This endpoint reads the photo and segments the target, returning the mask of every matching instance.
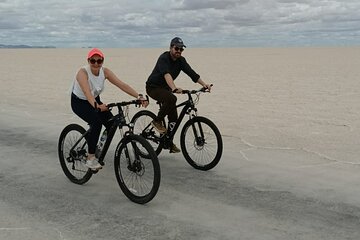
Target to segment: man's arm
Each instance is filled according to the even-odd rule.
[[[170,87],[172,92],[177,93],[181,93],[182,91],[182,89],[181,88],[177,88],[172,77],[169,73],[166,73],[164,76],[165,79],[169,87]]]
[[[211,86],[213,85],[205,83],[200,77],[197,82],[205,88],[207,88],[210,92],[211,88]]]
[[[185,58],[183,58],[181,59],[182,63],[181,62],[182,66],[182,71],[188,75],[192,80],[194,82],[198,82],[199,79],[200,81],[200,75],[195,72],[187,62]]]

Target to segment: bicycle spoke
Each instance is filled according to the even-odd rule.
[[[150,144],[158,156],[162,149],[161,141],[160,143],[161,135],[152,127],[151,123],[155,117],[155,114],[149,111],[145,110],[143,110],[134,115],[133,119],[131,121],[134,125],[134,133],[140,135],[146,139]],[[142,157],[146,157],[144,153]]]
[[[152,184],[151,180],[153,179],[153,170],[151,164],[145,165],[144,163],[141,167],[141,170],[132,169],[134,168],[133,166],[131,170],[128,169],[128,164],[130,164],[134,165],[135,160],[136,156],[137,155],[137,158],[142,158],[137,154],[136,154],[136,153],[138,146],[133,147],[131,144],[127,144],[127,151],[129,154],[130,161],[133,161],[130,163],[128,163],[128,159],[125,155],[126,150],[122,156],[121,154],[120,161],[121,161],[120,166],[123,166],[127,168],[127,171],[120,170],[122,171],[124,175],[123,176],[125,184],[127,185],[129,189],[133,189],[131,191],[137,195],[142,196],[146,194],[150,191],[150,188],[147,186]],[[143,177],[143,174],[144,176],[146,171],[146,175],[151,175],[148,177]],[[141,163],[147,159],[141,159],[140,162]]]
[[[116,155],[115,164],[115,172],[120,186],[124,193],[133,201],[139,203],[145,203],[151,200],[155,195],[159,187],[160,175],[160,170],[156,155],[152,148],[147,141],[140,136],[134,135],[130,135],[124,140]],[[143,156],[144,152],[147,158]]]
[[[87,145],[85,137],[79,141],[85,131],[81,126],[74,124],[66,126],[60,136],[58,150],[60,163],[63,170],[66,176],[73,182],[78,184],[82,184],[88,181],[91,177],[91,173],[84,163],[86,156],[86,149]]]
[[[189,149],[191,149],[192,149],[193,158],[198,160],[196,161],[205,164],[213,159],[216,153],[216,145],[213,145],[215,143],[211,141],[212,135],[211,137],[211,132],[207,129],[205,128],[206,132],[200,130],[199,126],[201,126],[199,122],[199,125],[195,132],[193,132],[189,131],[191,136],[188,143]],[[214,151],[214,146],[215,146],[215,150]],[[193,144],[192,148],[191,147]]]
[[[214,124],[209,120],[203,117],[196,117],[186,123],[181,134],[181,143],[184,155],[189,164],[198,169],[203,170],[208,170],[214,167],[219,161],[221,156],[222,150],[222,143],[221,136],[218,130]]]

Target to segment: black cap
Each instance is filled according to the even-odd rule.
[[[170,45],[170,46],[174,46],[174,45],[178,47],[182,47],[186,48],[186,47],[183,42],[181,38],[177,37],[176,37],[172,39]]]

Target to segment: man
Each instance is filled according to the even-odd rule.
[[[176,106],[177,97],[173,94],[176,93],[181,94],[183,90],[175,85],[174,81],[182,71],[190,77],[193,82],[197,83],[210,90],[211,88],[210,84],[206,84],[194,70],[190,66],[182,55],[182,53],[186,47],[181,38],[175,36],[171,41],[169,50],[160,55],[155,66],[146,83],[146,90],[148,95],[152,98],[161,103],[161,107],[157,116],[152,123],[153,127],[160,133],[164,133],[168,130],[163,126],[162,122],[167,115],[168,117],[169,123],[168,125],[170,129],[174,126],[178,116]],[[180,151],[173,142],[170,146],[170,153],[177,153]]]

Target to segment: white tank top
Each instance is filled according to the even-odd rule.
[[[100,95],[100,94],[104,89],[105,85],[104,84],[105,80],[105,76],[104,71],[102,66],[100,69],[99,74],[100,75],[96,76],[92,73],[89,65],[83,67],[82,68],[86,70],[88,77],[88,82],[90,87],[91,93],[95,98]],[[79,98],[84,100],[88,100],[87,99],[82,90],[75,76],[75,77],[72,88],[72,93],[73,93]]]

